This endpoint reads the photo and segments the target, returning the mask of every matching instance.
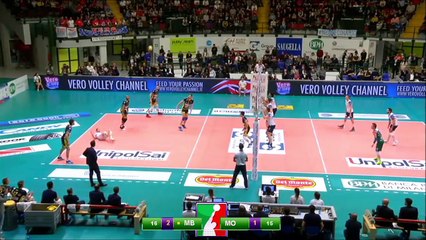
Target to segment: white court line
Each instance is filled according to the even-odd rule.
[[[318,149],[322,163],[325,174],[329,174],[328,173],[324,160],[322,152],[320,146],[317,134],[314,126],[313,119],[311,117],[310,111],[308,111],[308,113],[311,124],[315,138]]]
[[[195,152],[195,151],[200,139],[208,119],[211,111],[211,109],[209,109],[206,117],[205,118],[205,119],[199,134],[194,145],[191,153],[188,159],[187,163],[185,167],[185,169],[187,169],[190,163]]]
[[[87,129],[85,132],[75,139],[71,145],[70,144],[70,148],[72,151],[71,147],[81,138],[95,125],[101,120],[108,114],[110,113],[104,113],[106,114],[102,114],[104,115],[96,121],[88,128]],[[57,158],[57,154],[56,157],[48,164],[53,165],[53,162],[55,162]],[[75,164],[67,164],[68,166],[73,165]],[[65,153],[65,150],[64,151]]]

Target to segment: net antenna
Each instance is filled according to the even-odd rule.
[[[260,117],[263,113],[265,109],[264,101],[267,99],[268,83],[268,74],[262,73],[253,73],[251,84],[250,99],[250,106],[255,118],[253,126],[253,131],[252,135],[253,143],[253,159],[251,180],[256,181],[258,180],[258,172],[259,150],[260,145],[259,138],[259,133]]]

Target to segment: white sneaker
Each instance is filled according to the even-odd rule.
[[[393,142],[393,146],[396,146],[399,142],[400,141],[396,140]]]

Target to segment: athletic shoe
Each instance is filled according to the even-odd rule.
[[[343,129],[344,125],[339,125],[337,126],[341,129]]]
[[[70,160],[68,160],[67,159],[66,164],[74,164],[74,162]]]
[[[62,160],[61,161],[65,159],[60,156],[56,159],[58,160]]]
[[[351,132],[355,132],[355,128],[354,127],[349,131]]]
[[[148,114],[146,114],[147,119],[148,118],[150,118],[152,117]]]
[[[381,159],[375,158],[374,160],[376,161],[377,165],[381,165],[382,163]]]
[[[273,148],[272,144],[268,145],[268,150],[272,150]]]
[[[183,130],[182,126],[180,126],[178,127],[180,131],[184,131]]]
[[[185,129],[186,129],[186,126],[184,125],[181,126]]]
[[[396,146],[399,142],[400,141],[396,140],[393,142],[393,146]]]
[[[158,112],[158,115],[163,115],[163,113],[162,112]]]

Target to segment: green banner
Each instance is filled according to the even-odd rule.
[[[193,37],[182,38],[178,37],[179,38],[171,38],[170,41],[170,46],[172,53],[176,54],[180,52],[184,53],[190,52],[194,54],[196,53],[197,47],[197,38]]]

